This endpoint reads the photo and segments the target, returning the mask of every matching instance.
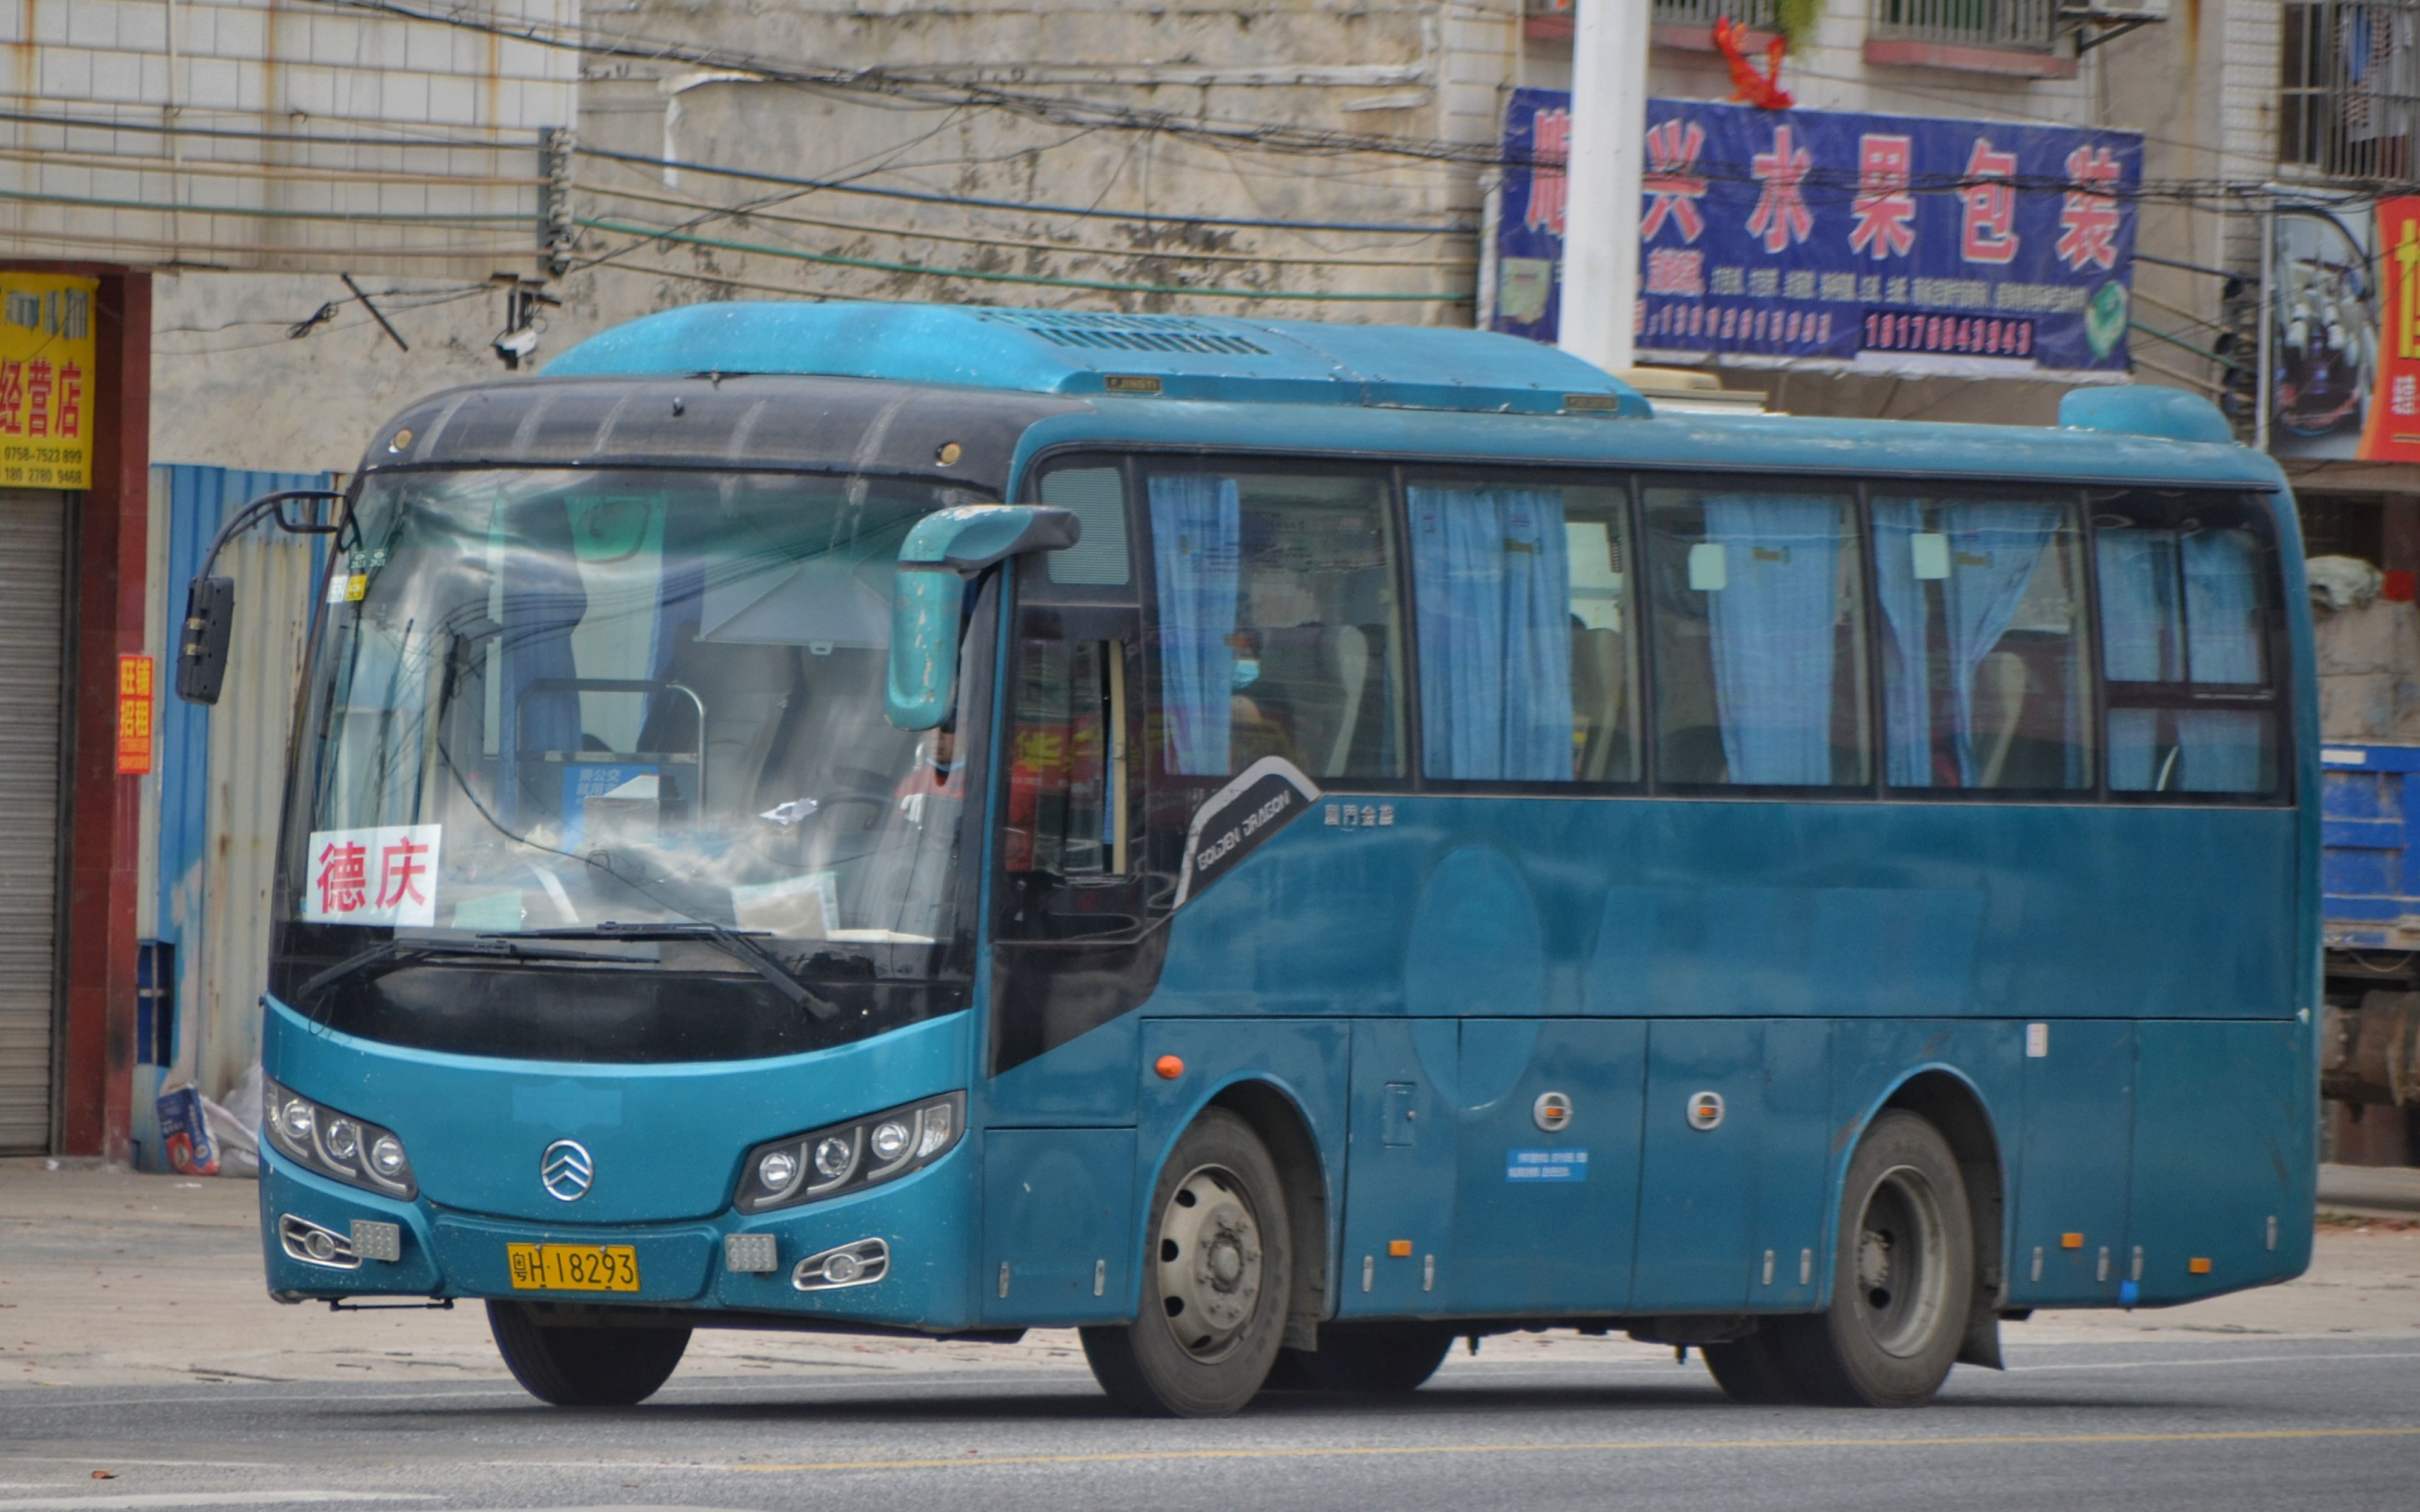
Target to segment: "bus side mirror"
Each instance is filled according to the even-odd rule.
[[[199,575],[191,581],[179,646],[175,687],[180,700],[212,706],[219,701],[225,674],[234,610],[234,585],[230,578]]]
[[[895,576],[886,690],[886,713],[892,725],[909,731],[930,730],[944,722],[953,707],[965,583],[984,570],[1020,553],[1071,548],[1080,538],[1080,522],[1070,510],[1030,505],[973,505],[947,508],[919,521],[901,547]]]

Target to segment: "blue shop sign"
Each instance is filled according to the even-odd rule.
[[[2133,132],[1657,100],[1649,101],[1636,343],[1642,362],[1714,356],[1777,363],[1813,361],[1883,371],[2124,371],[2143,137]],[[1508,109],[1492,328],[1551,342],[1558,328],[1566,175],[1552,163],[1569,150],[1569,94],[1559,91],[1518,90]]]

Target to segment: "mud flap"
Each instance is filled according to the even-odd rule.
[[[1999,1331],[1999,1316],[1993,1308],[1980,1302],[1971,1308],[1969,1319],[1957,1362],[2005,1371]]]

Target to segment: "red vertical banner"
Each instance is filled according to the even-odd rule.
[[[153,659],[147,656],[122,656],[118,657],[118,710],[116,771],[119,776],[147,775],[153,770],[154,751]]]
[[[2382,199],[2378,204],[2378,270],[2381,289],[2377,382],[2357,454],[2362,460],[2420,462],[2420,195]]]

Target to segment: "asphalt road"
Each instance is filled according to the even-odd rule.
[[[656,1400],[634,1410],[573,1413],[541,1408],[505,1382],[325,1382],[12,1389],[0,1398],[0,1510],[344,1505],[363,1512],[590,1506],[1035,1512],[1338,1507],[1361,1512],[1579,1508],[2420,1508],[2420,1340],[2244,1336],[2023,1346],[2005,1375],[1961,1368],[1933,1408],[1895,1413],[1731,1407],[1698,1366],[1620,1348],[1590,1360],[1525,1357],[1519,1341],[1492,1341],[1475,1360],[1457,1353],[1427,1389],[1397,1400],[1272,1396],[1238,1418],[1203,1424],[1114,1417],[1078,1365],[913,1372],[828,1367],[737,1377],[686,1368]]]

